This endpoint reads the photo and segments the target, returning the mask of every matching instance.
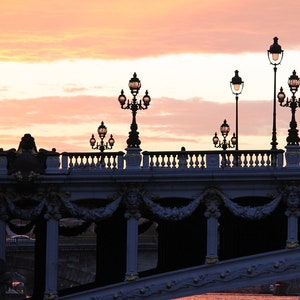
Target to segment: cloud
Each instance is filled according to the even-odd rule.
[[[82,93],[88,90],[88,88],[84,87],[80,87],[74,84],[70,84],[63,86],[63,91],[69,93],[78,93],[78,92]]]
[[[15,1],[2,1],[0,5],[0,60],[5,61],[28,61],[32,62],[82,58],[111,59],[122,58],[131,59],[141,57],[183,53],[234,53],[266,51],[272,41],[273,35],[278,35],[282,44],[287,48],[299,48],[300,42],[297,38],[298,34],[298,11],[300,7],[300,3],[290,0],[285,1],[273,0],[271,6],[269,2],[257,0],[246,0],[238,2],[233,0],[225,1],[217,0],[203,1],[189,0],[143,1],[138,5],[133,1],[104,1],[92,0],[85,2],[80,0],[58,1],[60,0],[46,1],[28,0],[25,6],[22,0]],[[288,16],[288,22],[282,22],[283,16]]]
[[[98,126],[103,120],[108,129],[108,134],[113,134],[116,141],[115,151],[124,151],[132,118],[130,110],[121,110],[117,99],[110,97],[74,96],[72,97],[49,97],[20,100],[4,100],[0,102],[1,109],[0,114],[0,147],[7,149],[17,146],[21,137],[26,133],[30,133],[35,137],[38,147],[48,149],[55,147],[59,151],[91,151],[88,142],[91,134],[96,132]],[[200,98],[182,100],[167,98],[152,99],[151,104],[147,110],[138,111],[137,116],[138,129],[142,143],[142,150],[178,150],[183,144],[188,150],[213,149],[211,139],[216,131],[220,136],[219,128],[225,117],[231,126],[230,137],[235,130],[235,105],[231,103],[220,103],[204,101]],[[239,127],[240,149],[268,149],[271,141],[272,121],[272,101],[240,101],[239,106]],[[278,133],[284,143],[291,115],[289,110],[278,107],[277,115]],[[285,145],[281,143],[281,148]]]

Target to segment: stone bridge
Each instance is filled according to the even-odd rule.
[[[124,299],[131,298],[166,299],[210,291],[217,291],[290,279],[300,278],[299,243],[300,188],[299,145],[287,145],[286,150],[184,151],[141,152],[140,148],[127,148],[126,152],[92,153],[58,153],[54,151],[36,151],[25,149],[19,152],[11,151],[0,151],[0,258],[9,261],[10,250],[5,242],[5,230],[7,226],[20,235],[34,229],[35,239],[33,265],[34,273],[32,299]],[[75,255],[70,245],[66,246],[66,254],[62,255],[65,246],[60,242],[63,235],[75,241],[77,236],[83,235],[91,225],[94,229],[93,261]],[[151,253],[151,263],[141,270],[139,263],[146,251],[140,251],[139,237],[147,234],[151,229],[156,242],[157,251]],[[80,260],[85,273],[68,273],[69,264],[75,267]],[[86,277],[86,283],[74,286],[77,275]],[[69,226],[67,220],[76,220],[76,224]],[[82,246],[76,244],[74,249]]]
[[[58,262],[58,285],[59,289],[64,289],[90,283],[95,281],[96,267],[96,247],[95,236],[92,236],[83,238],[81,237],[67,238],[61,238],[59,243]],[[14,244],[6,246],[6,262],[7,270],[15,275],[17,280],[23,278],[26,288],[26,294],[32,294],[34,287],[34,271],[35,249],[34,244],[20,243],[22,244]],[[140,272],[150,268],[154,268],[156,264],[157,243],[156,238],[153,234],[149,235],[145,235],[140,239],[139,248],[139,255],[138,268]]]

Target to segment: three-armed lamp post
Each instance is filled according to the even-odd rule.
[[[227,138],[230,131],[230,127],[227,123],[226,118],[223,123],[220,127],[220,131],[223,137],[223,141],[221,142],[218,137],[216,131],[212,141],[213,139],[213,143],[216,148],[221,148],[224,150],[226,150],[228,148],[232,148],[236,147],[237,141],[237,139],[235,134],[234,132],[230,142],[225,139]]]
[[[115,141],[112,135],[110,135],[110,137],[108,140],[108,142],[104,143],[104,141],[103,141],[106,135],[107,131],[107,127],[105,126],[103,121],[102,121],[97,130],[100,139],[100,143],[96,142],[96,140],[93,133],[89,141],[92,148],[92,149],[96,150],[100,150],[100,152],[104,152],[104,150],[111,149],[112,149],[115,142]]]
[[[238,76],[239,71],[237,70],[235,70],[235,75],[232,79],[230,83],[230,85],[232,92],[235,96],[236,104],[236,128],[235,145],[235,149],[238,150],[238,143],[239,139],[238,134],[238,97],[242,92],[244,85],[244,83],[239,75]]]
[[[268,54],[268,58],[270,62],[274,67],[274,87],[273,108],[273,120],[272,135],[271,150],[276,150],[277,148],[277,139],[276,134],[277,136],[276,129],[276,82],[277,66],[281,63],[283,56],[283,51],[278,43],[278,38],[274,36],[274,43],[272,44],[267,52]]]
[[[280,91],[277,96],[280,106],[285,107],[290,107],[292,115],[290,123],[290,128],[288,131],[288,137],[286,138],[287,144],[288,145],[299,145],[300,138],[299,138],[298,134],[297,123],[295,119],[295,114],[297,106],[298,107],[300,107],[300,97],[298,100],[295,95],[299,87],[300,83],[299,77],[297,75],[295,69],[292,74],[289,78],[288,83],[291,93],[292,91],[292,96],[289,100],[288,97],[285,101],[285,94],[281,86]]]
[[[118,99],[122,109],[130,109],[132,112],[132,122],[130,127],[131,131],[129,133],[129,137],[127,140],[127,148],[139,148],[140,142],[139,137],[138,126],[136,122],[136,115],[138,110],[143,110],[147,109],[150,103],[151,99],[149,95],[147,89],[142,99],[138,101],[136,97],[141,87],[141,83],[135,72],[130,80],[128,85],[132,95],[133,95],[133,100],[129,101],[124,94],[123,88],[121,91],[121,93]]]

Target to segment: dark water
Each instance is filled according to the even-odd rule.
[[[188,297],[180,298],[180,300],[241,300],[239,299],[246,300],[300,300],[300,296],[277,296],[270,294],[263,295],[261,294],[251,294],[231,293],[212,293],[208,294],[198,295]]]

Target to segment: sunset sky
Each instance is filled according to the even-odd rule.
[[[38,148],[51,149],[55,147],[58,152],[69,151],[90,151],[89,140],[102,120],[116,140],[114,151],[125,150],[131,121],[131,111],[122,110],[117,100],[122,88],[129,99],[128,81],[135,71],[142,83],[139,95],[141,99],[147,89],[152,99],[148,110],[138,111],[137,116],[142,150],[179,150],[183,145],[188,150],[213,150],[212,137],[225,118],[231,126],[230,138],[235,130],[235,97],[231,92],[229,84],[236,68],[246,85],[239,99],[239,149],[270,149],[272,126],[273,88],[273,66],[268,62],[267,51],[276,35],[284,51],[284,56],[277,73],[277,88],[283,87],[286,95],[290,96],[287,80],[294,69],[300,74],[300,45],[299,20],[300,2],[295,0],[278,1],[242,0],[151,0],[134,1],[130,0],[63,0],[40,1],[36,0],[1,0],[0,8],[0,146],[6,150],[17,147],[22,136],[27,132],[34,136]],[[277,106],[277,122],[278,148],[284,148],[291,115],[290,109]],[[300,121],[300,111],[296,111],[296,119]]]

